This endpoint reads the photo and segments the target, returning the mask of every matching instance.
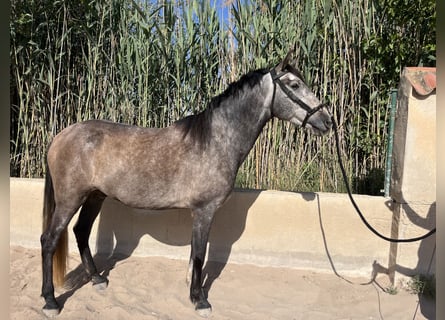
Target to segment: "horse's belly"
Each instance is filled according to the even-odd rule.
[[[135,208],[152,209],[184,208],[190,207],[189,201],[187,198],[185,190],[181,191],[174,187],[162,186],[162,187],[152,184],[144,186],[144,184],[137,185],[133,184],[120,183],[120,184],[103,191],[107,196],[114,198],[127,205]]]
[[[126,205],[137,208],[150,209],[190,208],[215,201],[218,202],[227,197],[231,190],[231,185],[225,181],[219,182],[209,178],[205,180],[190,176],[187,180],[181,179],[176,180],[160,179],[116,179],[114,183],[109,185],[102,191],[108,196],[118,200]]]

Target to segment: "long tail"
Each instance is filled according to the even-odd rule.
[[[57,245],[56,250],[53,257],[53,281],[56,286],[63,286],[64,282],[64,278],[66,273],[66,265],[68,250],[68,235],[67,228],[65,228],[61,235]],[[43,213],[43,233],[50,227],[53,216],[55,209],[55,204],[54,191],[51,174],[50,173],[48,167],[47,168],[45,178],[44,194]]]

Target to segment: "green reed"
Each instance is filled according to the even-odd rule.
[[[388,76],[382,73],[383,58],[378,55],[378,36],[386,28],[394,31],[394,25],[380,16],[382,9],[370,0],[346,1],[321,0],[309,1],[251,1],[231,0],[217,6],[208,1],[189,0],[185,1],[99,0],[70,1],[36,0],[32,1],[14,0],[12,4],[10,56],[11,60],[11,176],[42,177],[45,170],[45,153],[53,136],[71,123],[93,118],[107,119],[142,126],[163,127],[184,116],[204,109],[212,96],[221,93],[228,84],[250,70],[274,66],[291,47],[296,50],[296,62],[310,85],[320,98],[329,104],[339,124],[342,152],[350,180],[359,179],[373,169],[383,169],[385,162],[388,95],[390,87],[396,85],[399,74],[394,72]],[[237,180],[238,187],[309,191],[344,191],[336,161],[333,136],[316,137],[275,119],[268,123],[240,170]],[[224,8],[230,12],[223,22],[220,14]]]

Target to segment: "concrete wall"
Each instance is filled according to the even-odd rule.
[[[335,271],[342,275],[358,275],[369,276],[378,265],[387,268],[391,245],[371,234],[359,219],[345,194],[280,192],[276,191],[252,191],[240,190],[235,192],[216,215],[209,242],[209,259],[222,262],[245,263],[268,266],[280,266],[330,272]],[[95,224],[90,241],[92,251],[107,254],[117,254],[143,256],[163,256],[188,260],[190,252],[191,218],[188,210],[149,211],[132,209],[112,200],[107,199]],[[43,184],[42,179],[22,179],[10,178],[10,244],[40,248]],[[383,234],[390,235],[393,217],[391,202],[383,197],[356,195],[355,199],[371,224]],[[420,264],[418,253],[424,243],[415,243],[398,252],[398,259],[403,259],[404,267],[414,271]],[[70,251],[77,252],[72,227],[76,221],[72,221],[70,227]],[[400,224],[398,233],[403,236],[410,230],[411,225]],[[417,227],[417,233],[424,233],[423,229]]]

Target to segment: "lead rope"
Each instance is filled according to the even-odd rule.
[[[404,239],[396,239],[387,237],[381,234],[368,223],[352,196],[350,188],[347,179],[346,173],[343,164],[341,156],[339,139],[338,132],[338,128],[334,116],[331,116],[332,125],[334,130],[334,135],[336,143],[336,148],[338,160],[343,178],[347,191],[349,197],[351,202],[359,216],[368,229],[372,231],[376,235],[382,239],[391,242],[400,243],[413,242],[421,240],[426,238],[430,236],[436,232],[436,228],[433,229],[425,234],[421,236],[412,238]]]

